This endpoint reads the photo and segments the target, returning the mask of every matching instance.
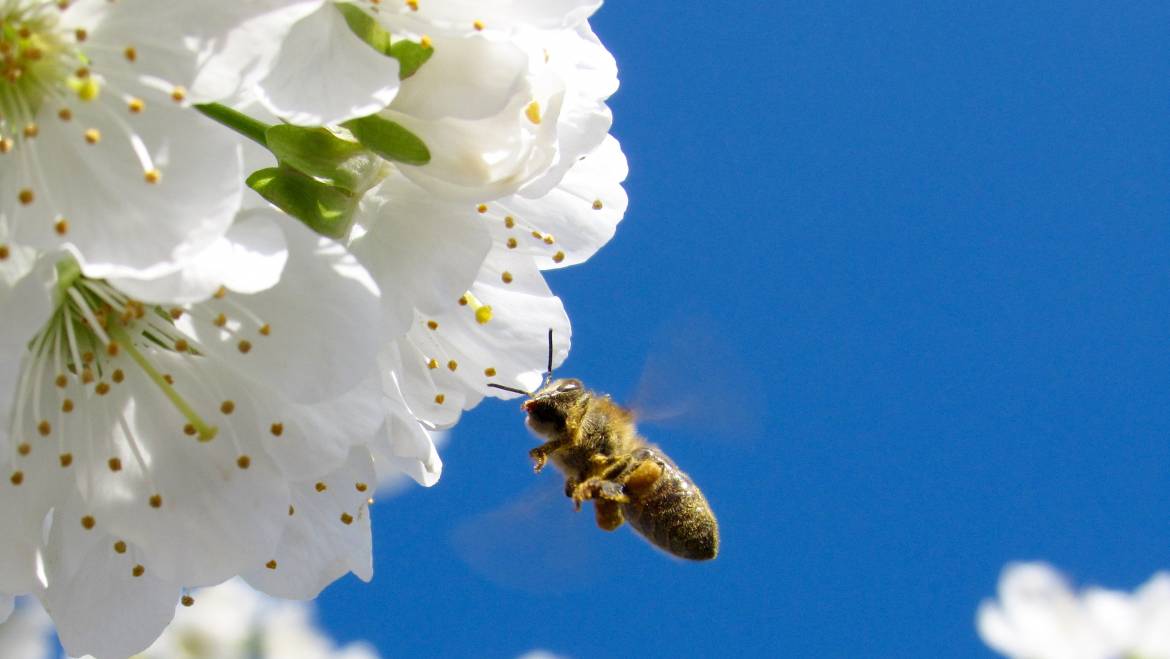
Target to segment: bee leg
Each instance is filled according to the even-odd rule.
[[[579,483],[577,479],[571,476],[566,477],[564,490],[565,492],[565,496],[571,498],[575,490]]]
[[[614,501],[602,499],[598,499],[594,501],[596,522],[600,528],[607,531],[611,531],[615,530],[623,524],[624,518],[620,504]]]
[[[629,498],[624,494],[622,484],[617,482],[594,477],[582,482],[573,490],[572,497],[578,511],[583,501],[593,499],[601,501],[608,501],[620,504],[629,502]]]
[[[564,442],[554,440],[541,445],[530,450],[528,456],[535,461],[534,469],[535,473],[540,473],[546,464],[548,457],[562,446]]]
[[[635,497],[640,496],[651,488],[663,474],[663,467],[656,460],[646,459],[641,462],[621,480],[625,490]]]

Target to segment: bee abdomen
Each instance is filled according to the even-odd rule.
[[[717,557],[719,541],[717,522],[703,494],[688,476],[672,464],[658,460],[664,471],[653,486],[639,496],[632,496],[631,501],[623,506],[623,512],[631,525],[655,545],[679,557],[694,560],[708,560]]]

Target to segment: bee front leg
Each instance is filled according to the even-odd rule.
[[[534,469],[535,473],[540,473],[546,464],[549,456],[562,446],[565,442],[558,440],[553,440],[532,449],[528,453],[529,457],[535,461]]]

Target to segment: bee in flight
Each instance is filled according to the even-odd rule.
[[[488,386],[528,396],[521,408],[527,413],[527,426],[548,441],[529,451],[538,474],[549,460],[565,475],[565,494],[573,500],[579,511],[582,501],[593,500],[598,527],[608,531],[615,530],[626,521],[649,542],[678,557],[694,560],[708,560],[717,557],[719,539],[717,522],[704,496],[691,479],[660,449],[650,444],[637,433],[632,413],[614,402],[607,396],[589,390],[577,379],[552,379],[553,342],[549,329],[549,361],[543,384],[535,393],[494,383]]]

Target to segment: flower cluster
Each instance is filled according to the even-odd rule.
[[[1000,580],[998,601],[987,600],[980,606],[977,616],[978,632],[986,644],[1005,656],[1020,659],[1170,659],[1170,574],[1158,573],[1132,594],[1090,587],[1077,595],[1057,571],[1044,563],[1021,563],[1006,566]]]
[[[540,272],[583,262],[609,240],[625,210],[625,159],[612,136],[606,98],[617,89],[616,66],[587,23],[600,1],[435,0],[337,3],[324,0],[211,0],[199,3],[11,0],[0,3],[0,522],[0,601],[33,593],[49,612],[68,653],[102,658],[131,655],[155,641],[189,591],[238,576],[270,595],[307,600],[345,573],[372,578],[369,505],[373,484],[401,473],[430,486],[442,471],[432,433],[451,426],[486,394],[508,396],[489,381],[531,390],[543,371],[547,331],[556,332],[558,363],[569,351],[570,322]]]

